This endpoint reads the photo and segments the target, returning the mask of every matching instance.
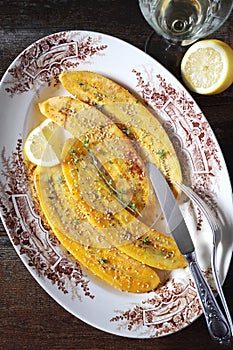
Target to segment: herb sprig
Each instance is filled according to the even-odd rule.
[[[127,209],[131,212],[135,214],[136,213],[140,216],[142,216],[137,207],[135,203],[125,203],[122,198],[125,193],[126,195],[126,190],[120,190],[120,191],[115,188],[113,181],[109,174],[107,174],[105,168],[104,171],[101,170],[102,166],[98,161],[93,151],[90,149],[89,140],[85,138],[83,141],[83,145],[82,147],[88,151],[90,155],[92,160],[92,164],[94,165],[97,170],[99,174],[99,178],[94,182],[100,181],[104,181],[104,182],[111,191],[111,193],[123,207]],[[79,162],[84,159],[81,157],[77,157],[77,153],[73,148],[70,152],[70,153],[75,163]],[[111,160],[110,162],[109,160],[110,164],[112,164]]]
[[[113,180],[111,179],[109,174],[106,174],[106,170],[102,171],[101,168],[102,167],[99,163],[95,156],[93,151],[90,151],[90,154],[92,158],[92,162],[93,164],[96,168],[100,176],[100,180],[102,179],[107,186],[111,189],[111,193],[125,208],[134,213],[136,213],[140,216],[142,216],[137,207],[135,203],[125,203],[122,199],[123,194],[127,193],[126,192],[125,190],[121,190],[119,191],[114,187]]]

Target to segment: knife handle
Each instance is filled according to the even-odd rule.
[[[191,253],[184,255],[189,265],[190,270],[194,279],[197,289],[202,305],[208,329],[210,334],[214,340],[221,344],[229,344],[232,334],[229,326],[227,321],[219,307],[215,298],[208,284],[205,279],[197,262],[195,252],[191,252]]]

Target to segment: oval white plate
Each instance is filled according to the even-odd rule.
[[[153,292],[142,294],[123,293],[103,283],[69,259],[45,228],[32,203],[22,155],[22,146],[26,133],[42,119],[36,103],[49,97],[64,93],[56,78],[62,70],[90,70],[104,75],[114,80],[142,97],[156,112],[171,138],[181,162],[185,182],[194,187],[220,214],[223,226],[222,237],[218,247],[218,263],[222,281],[228,272],[232,249],[233,233],[231,187],[228,174],[222,154],[215,137],[207,121],[192,98],[183,87],[172,75],[153,59],[138,49],[118,39],[99,33],[79,31],[68,31],[54,34],[39,40],[23,51],[9,67],[1,82],[0,98],[1,112],[1,136],[0,140],[1,158],[0,198],[2,218],[12,243],[26,267],[42,287],[63,307],[80,319],[98,328],[118,335],[139,338],[159,337],[178,331],[193,322],[201,313],[201,308],[194,284],[187,269],[174,271],[165,285]],[[212,236],[205,220],[198,209],[193,208],[188,201],[182,205],[196,247],[199,263],[211,283],[210,262]]]

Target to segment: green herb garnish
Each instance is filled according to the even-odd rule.
[[[102,258],[100,258],[99,260],[98,258],[98,263],[101,264],[106,264],[107,262],[107,260]]]
[[[157,153],[161,159],[163,158],[165,154],[165,150],[162,149],[157,152]]]
[[[85,150],[90,150],[89,140],[88,139],[84,139],[83,144],[83,148],[87,149]]]
[[[144,244],[149,245],[150,241],[149,243],[149,238],[147,235],[142,241]]]
[[[123,132],[127,135],[128,137],[130,133],[130,130],[127,128],[122,129]]]
[[[57,180],[58,183],[61,184],[65,181],[65,178],[63,176],[59,176]]]

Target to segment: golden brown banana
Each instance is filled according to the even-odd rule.
[[[137,149],[144,160],[155,164],[163,173],[170,184],[175,195],[181,191],[175,186],[175,182],[181,182],[182,178],[180,166],[176,153],[170,140],[166,132],[159,121],[135,96],[115,82],[101,75],[87,71],[68,71],[60,74],[59,78],[64,88],[70,93],[77,98],[99,108],[110,118],[135,142]]]
[[[62,173],[61,166],[60,165],[50,168],[37,167],[35,171],[35,185],[42,211],[56,236],[63,246],[67,250],[84,266],[94,274],[113,286],[128,292],[140,293],[152,290],[157,287],[160,282],[159,278],[155,271],[147,266],[131,258],[114,247],[110,248],[97,248],[92,245],[92,232],[88,232],[85,216],[80,212],[77,204],[70,194]]]

